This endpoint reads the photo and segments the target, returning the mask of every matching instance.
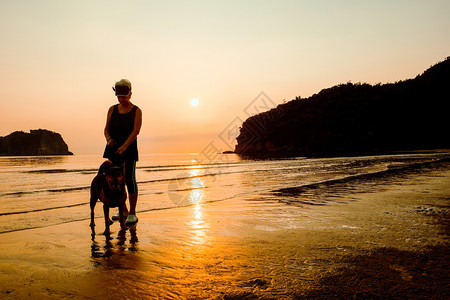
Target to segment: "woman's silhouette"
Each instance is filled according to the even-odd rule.
[[[132,93],[131,88],[131,82],[126,79],[122,79],[115,84],[113,88],[117,97],[119,104],[114,105],[109,108],[104,133],[107,143],[103,157],[110,159],[116,165],[125,165],[125,179],[129,197],[130,209],[125,224],[131,224],[135,223],[139,220],[136,216],[136,207],[138,191],[135,174],[136,163],[138,160],[137,137],[140,131],[142,120],[142,112],[140,108],[130,102]],[[125,204],[124,213],[128,212]],[[119,218],[116,214],[113,219]]]

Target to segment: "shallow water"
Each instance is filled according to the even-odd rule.
[[[201,154],[143,155],[138,163],[136,176],[139,188],[138,213],[160,209],[172,209],[176,207],[236,198],[244,196],[270,194],[277,196],[283,195],[283,201],[289,204],[300,205],[322,205],[316,196],[321,193],[320,186],[351,180],[353,188],[367,181],[368,176],[380,178],[385,174],[413,167],[424,166],[432,162],[448,159],[449,155],[444,153],[428,153],[335,158],[301,158],[266,160],[245,160],[235,155],[216,155],[212,158]],[[0,233],[40,227],[87,219],[89,215],[89,185],[103,160],[100,156],[80,156],[27,157],[0,157]],[[302,192],[302,197],[289,197],[289,194]],[[329,194],[320,198],[332,199],[336,195]],[[96,215],[101,216],[101,211],[96,209]],[[390,176],[388,180],[395,178]]]

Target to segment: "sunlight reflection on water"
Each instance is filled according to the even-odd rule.
[[[203,244],[206,242],[207,238],[207,233],[208,227],[209,227],[204,218],[202,212],[202,207],[200,203],[198,203],[194,205],[193,218],[188,224],[191,228],[190,233],[191,231],[192,236],[190,242],[194,244]]]
[[[189,174],[191,178],[189,181],[192,190],[189,192],[188,197],[187,197],[190,204],[198,204],[202,202],[203,202],[203,189],[204,185],[201,179],[198,177],[200,173],[200,169],[194,169],[189,172],[191,174]]]
[[[204,193],[205,184],[203,182],[201,178],[204,174],[204,169],[200,168],[193,168],[187,173],[181,173],[177,175],[176,179],[171,181],[168,186],[168,195],[171,201],[178,206],[183,206],[196,204],[205,202]]]
[[[204,184],[199,176],[199,175],[203,173],[201,169],[194,169],[189,172],[190,177],[189,184],[191,189],[187,197],[189,204],[194,204],[193,218],[188,224],[191,228],[192,238],[191,242],[194,244],[203,244],[206,242],[208,225],[203,218],[201,202],[202,204],[204,201]]]

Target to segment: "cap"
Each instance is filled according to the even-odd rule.
[[[114,86],[112,87],[115,92],[115,95],[118,96],[129,96],[131,91],[131,83],[129,80],[125,79],[121,79],[120,81],[116,82]]]

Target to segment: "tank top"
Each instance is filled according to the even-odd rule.
[[[108,130],[110,136],[116,143],[115,147],[110,147],[106,146],[105,151],[103,157],[113,160],[118,157],[114,157],[115,152],[128,138],[134,129],[134,126],[136,111],[138,107],[134,105],[132,109],[128,113],[122,114],[119,112],[118,107],[119,104],[114,105],[112,115],[111,114]],[[125,151],[121,157],[124,160],[133,160],[138,161],[137,137],[128,147]]]

